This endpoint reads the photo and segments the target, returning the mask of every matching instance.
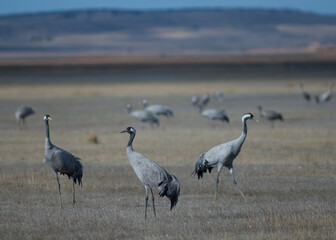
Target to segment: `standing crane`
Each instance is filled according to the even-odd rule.
[[[331,99],[332,95],[332,91],[333,83],[330,83],[329,86],[329,90],[315,97],[316,103],[323,103],[327,102]]]
[[[148,101],[144,99],[142,102],[143,104],[144,110],[151,112],[156,115],[163,115],[167,117],[174,116],[172,109],[170,107],[163,105],[156,104],[150,105],[148,105]]]
[[[144,110],[140,110],[132,111],[132,105],[127,103],[126,108],[128,112],[131,117],[137,119],[142,122],[148,122],[152,127],[155,123],[156,124],[158,128],[159,124],[159,120],[154,113]]]
[[[191,97],[191,101],[192,105],[197,106],[197,105],[199,101],[200,100],[198,95],[194,95],[192,96]]]
[[[32,107],[26,106],[20,106],[15,113],[15,116],[17,120],[17,126],[20,131],[21,129],[21,120],[23,125],[25,122],[25,118],[35,113]]]
[[[215,92],[214,95],[215,99],[219,102],[223,102],[224,100],[224,96],[223,92],[222,92],[219,90]]]
[[[242,116],[242,120],[243,130],[241,136],[236,139],[226,143],[216,146],[212,148],[208,151],[201,154],[196,162],[195,167],[193,174],[198,176],[198,179],[202,178],[204,172],[205,174],[208,170],[210,174],[212,169],[217,166],[218,172],[216,182],[216,189],[214,197],[214,202],[216,202],[216,198],[218,190],[219,176],[221,171],[223,167],[227,167],[231,173],[234,186],[236,187],[246,201],[246,199],[243,193],[240,189],[234,177],[233,160],[237,157],[246,138],[247,134],[247,127],[246,120],[253,119],[254,115],[250,113],[246,113]]]
[[[126,130],[121,131],[122,134],[126,132],[130,134],[130,138],[127,145],[126,152],[131,166],[139,179],[145,186],[146,191],[145,206],[145,220],[147,216],[148,196],[148,189],[150,190],[152,197],[152,202],[154,214],[155,218],[156,216],[154,198],[152,188],[158,189],[160,198],[166,196],[170,199],[171,204],[170,211],[177,204],[180,193],[180,184],[178,180],[175,176],[170,174],[162,167],[158,164],[139,153],[134,151],[132,144],[136,134],[136,130],[132,127],[127,127]]]
[[[53,119],[51,119],[50,115],[45,115],[44,118],[46,131],[45,150],[45,155],[44,162],[49,166],[50,166],[54,174],[55,174],[58,185],[59,196],[60,204],[61,209],[62,207],[61,192],[59,179],[57,174],[59,173],[63,175],[67,175],[69,179],[72,178],[73,182],[73,204],[75,204],[75,185],[78,181],[78,185],[82,185],[82,176],[83,174],[82,165],[77,157],[73,156],[72,154],[67,151],[52,144],[50,140],[49,127],[49,121]]]
[[[274,126],[273,121],[275,120],[279,120],[283,121],[283,118],[281,114],[275,111],[269,110],[263,110],[261,106],[256,107],[259,109],[259,114],[261,117],[266,119],[271,122],[271,128],[275,127]]]
[[[209,103],[210,99],[210,95],[208,94],[203,94],[200,99],[200,101],[199,105],[201,105],[203,107],[207,105]]]
[[[214,109],[210,109],[202,110],[202,106],[200,104],[200,114],[204,117],[209,119],[213,121],[218,120],[222,121],[223,122],[225,121],[229,123],[229,119],[224,109],[220,110]]]
[[[300,91],[303,98],[308,102],[310,102],[311,98],[311,95],[307,92],[304,90],[304,86],[303,83],[300,83]]]

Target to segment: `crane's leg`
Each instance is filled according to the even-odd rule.
[[[17,128],[20,132],[21,129],[21,126],[20,125],[21,119],[19,117],[17,124]]]
[[[155,209],[154,196],[152,190],[152,188],[150,188],[151,193],[152,197],[152,202],[154,214],[154,215],[156,219],[156,213]]]
[[[243,193],[240,189],[234,177],[234,173],[233,166],[229,167],[229,170],[232,176],[234,186],[236,187],[243,197],[246,203],[246,200],[247,202],[246,198]]]
[[[214,201],[216,204],[216,198],[218,190],[219,176],[221,171],[223,167],[224,166],[220,164],[219,166],[218,164],[218,172],[216,182],[216,189],[214,197]]]
[[[73,177],[73,193],[72,191],[73,195],[73,206],[75,203],[75,182]]]
[[[58,173],[56,172],[53,173],[55,174],[58,185],[59,196],[60,204],[60,208],[62,208],[62,203],[61,194],[60,181],[59,183]]]
[[[148,188],[149,187],[145,186],[146,191],[145,206],[145,220],[147,216],[148,199]]]

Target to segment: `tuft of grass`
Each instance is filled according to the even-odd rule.
[[[99,143],[98,136],[95,132],[92,132],[88,138],[88,140],[87,138],[88,143],[94,144],[98,144]]]

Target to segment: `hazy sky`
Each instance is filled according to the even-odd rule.
[[[255,8],[288,9],[295,9],[297,10],[336,15],[336,0],[254,0],[50,0],[0,0],[0,15],[19,13],[29,13],[64,10],[85,9],[93,8],[124,9],[165,9],[188,8],[193,8],[206,7],[211,8],[215,7],[230,8],[240,7],[241,8]]]

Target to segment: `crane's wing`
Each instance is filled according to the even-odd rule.
[[[66,150],[59,148],[55,146],[55,150],[52,155],[51,158],[51,164],[53,164],[53,168],[56,172],[60,172],[61,174],[65,174],[70,178],[72,176],[76,184],[77,179],[80,185],[83,172],[83,168],[79,158],[74,156]]]

